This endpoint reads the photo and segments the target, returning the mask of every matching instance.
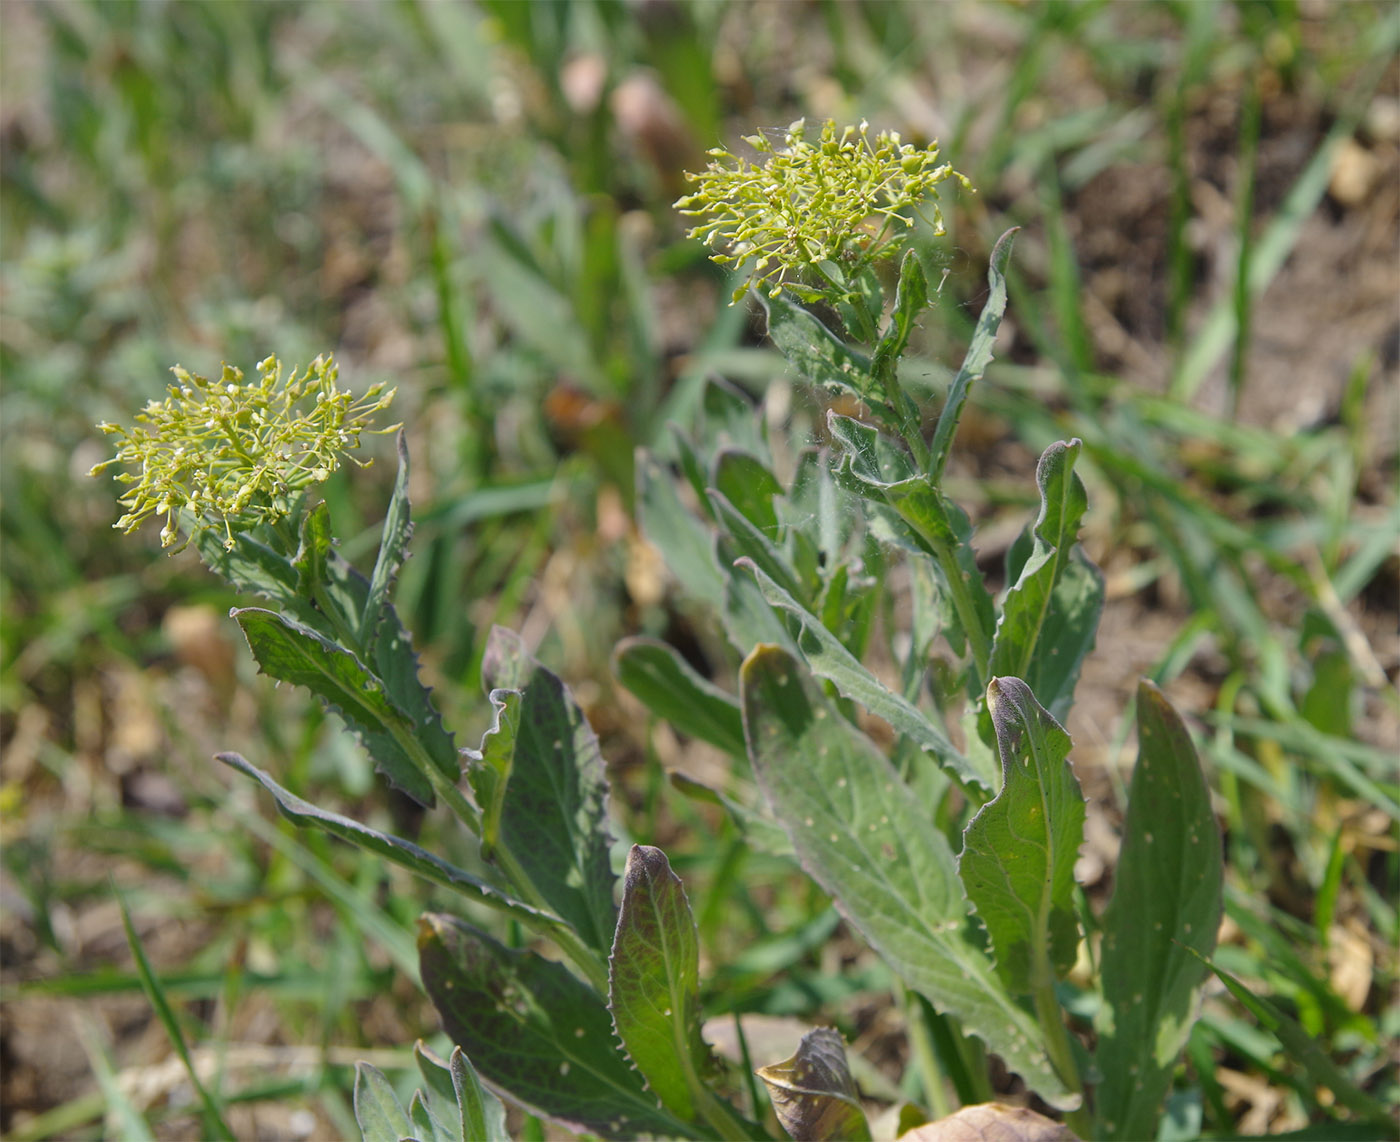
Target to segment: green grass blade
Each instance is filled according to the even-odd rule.
[[[124,899],[117,893],[125,933],[143,988],[170,1040],[172,1046],[183,1065],[201,1106],[201,1117],[209,1137],[225,1142],[234,1142],[235,1137],[224,1121],[219,1107],[200,1079],[193,1064],[182,1030],[158,978],[152,969],[133,924]]]

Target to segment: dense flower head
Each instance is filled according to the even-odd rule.
[[[842,260],[863,263],[895,254],[924,202],[932,203],[927,219],[936,234],[945,232],[936,186],[951,177],[971,191],[971,183],[947,163],[939,164],[937,142],[922,149],[901,142],[899,133],[883,131],[871,138],[867,122],[839,129],[827,119],[816,142],[807,141],[805,120],[797,120],[785,131],[783,147],[777,148],[762,134],[744,137],[746,142],[767,158],[758,166],[721,149],[709,151],[712,160],[704,172],[686,174],[697,190],[674,204],[682,214],[709,218],[688,233],[726,251],[710,255],[719,263],[752,263],[752,276],[735,294],[736,301],[755,283],[763,283],[774,298],[806,268]]]
[[[242,370],[226,365],[216,383],[176,366],[171,370],[176,379],[164,401],[149,400],[131,429],[105,422],[97,427],[121,441],[115,456],[90,470],[94,476],[116,463],[135,469],[115,476],[128,487],[119,500],[127,512],[113,526],[129,534],[151,516],[163,516],[162,546],[174,545],[182,525],[191,535],[215,526],[223,527],[225,548],[232,548],[234,533],[284,518],[301,490],[327,479],[360,444],[361,434],[369,429],[373,414],[389,406],[396,392],[376,383],[361,399],[336,385],[338,370],[330,357],[318,357],[302,372],[283,376],[282,364],[272,355],[257,365],[257,379],[246,384]]]

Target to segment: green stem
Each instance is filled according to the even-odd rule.
[[[937,1060],[930,1028],[924,1016],[922,1003],[902,985],[898,983],[896,995],[905,1015],[908,1037],[919,1073],[930,1113],[935,1122],[946,1117],[953,1111],[944,1087],[943,1076]]]
[[[1035,1009],[1042,1031],[1047,1054],[1056,1072],[1069,1089],[1082,1097],[1083,1088],[1075,1062],[1074,1055],[1059,1003],[1054,993],[1053,976],[1047,959],[1038,955],[1032,982],[1032,996]],[[1080,1108],[1066,1113],[1066,1123],[1081,1138],[1089,1138],[1094,1125],[1081,1100]]]

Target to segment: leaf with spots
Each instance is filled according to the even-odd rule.
[[[871,1137],[868,1122],[861,1107],[855,1082],[850,1073],[841,1036],[833,1028],[818,1028],[804,1035],[795,1054],[785,1061],[757,1068],[756,1072],[766,1085],[775,1111],[783,1127],[792,1138],[823,1142],[837,1139],[852,1142],[867,1142]]]
[[[1046,1100],[1063,1106],[1076,1101],[1052,1068],[1033,1017],[1011,997],[969,929],[968,905],[948,840],[934,823],[931,806],[921,805],[886,757],[858,730],[839,716],[792,656],[776,646],[759,646],[741,668],[741,702],[751,761],[769,802],[791,838],[803,868],[832,896],[839,910],[910,986],[923,993],[938,1010],[956,1016]]]
[[[647,1134],[686,1138],[706,1135],[663,1110],[636,1071],[615,1045],[611,1020],[602,998],[560,964],[545,960],[533,952],[512,950],[455,917],[429,913],[420,918],[418,943],[422,981],[449,1035],[486,1080],[532,1111],[603,1137],[628,1139]]]
[[[699,947],[695,923],[683,887],[661,849],[634,844],[628,856],[620,914],[610,961],[610,1006],[616,1033],[650,1088],[666,1108],[687,1121],[702,1119],[735,1128],[721,1131],[728,1136],[752,1135],[754,1126],[741,1122],[730,1106],[711,1092],[706,1079],[714,1066],[709,1047],[702,1041],[699,990]]]
[[[1109,1139],[1155,1138],[1162,1106],[1177,1060],[1193,1024],[1208,958],[1214,950],[1222,905],[1222,843],[1203,772],[1185,725],[1158,689],[1145,679],[1139,684],[1137,700],[1140,752],[1132,777],[1114,893],[1103,917],[1102,976],[1104,1001],[1098,1021],[1097,1066],[1103,1076],[1096,1098],[1101,1137]]]
[[[1050,986],[1073,965],[1080,932],[1074,908],[1074,866],[1083,836],[1085,810],[1082,792],[1067,760],[1071,743],[1068,734],[1037,701],[1030,688],[1018,678],[994,678],[988,688],[988,701],[1003,768],[1003,785],[995,799],[982,807],[966,828],[958,869],[968,895],[987,929],[997,957],[997,972],[1013,994],[1030,994],[1036,987]]]

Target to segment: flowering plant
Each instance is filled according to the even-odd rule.
[[[718,263],[752,263],[752,274],[732,295],[736,302],[756,283],[764,283],[770,298],[789,288],[807,301],[813,291],[803,277],[816,278],[818,294],[828,286],[843,289],[845,279],[877,260],[894,255],[923,204],[930,203],[931,217],[926,218],[936,236],[945,233],[942,215],[937,203],[937,185],[951,178],[970,191],[971,183],[947,163],[939,163],[938,143],[920,149],[903,142],[897,132],[881,131],[871,140],[868,122],[838,131],[833,121],[827,119],[815,144],[807,141],[805,119],[788,126],[781,149],[760,133],[744,139],[767,159],[758,166],[719,148],[709,151],[712,161],[703,172],[686,176],[698,189],[674,204],[683,215],[710,218],[688,232],[713,248],[723,246],[731,252],[712,255]],[[846,264],[844,275],[835,263]]]
[[[186,544],[196,533],[222,525],[225,550],[232,550],[234,533],[285,519],[297,495],[313,484],[324,482],[358,446],[375,413],[388,407],[397,391],[376,383],[359,399],[337,385],[338,370],[330,356],[315,358],[303,373],[294,370],[284,378],[281,363],[271,355],[257,365],[258,381],[245,384],[243,370],[225,364],[217,383],[175,365],[176,380],[163,401],[149,401],[131,429],[104,421],[97,427],[121,441],[115,456],[91,468],[94,477],[116,463],[138,467],[139,473],[121,472],[115,479],[129,486],[119,500],[127,510],[114,526],[129,535],[151,516],[163,516],[162,547],[174,545],[182,522],[187,531]]]

